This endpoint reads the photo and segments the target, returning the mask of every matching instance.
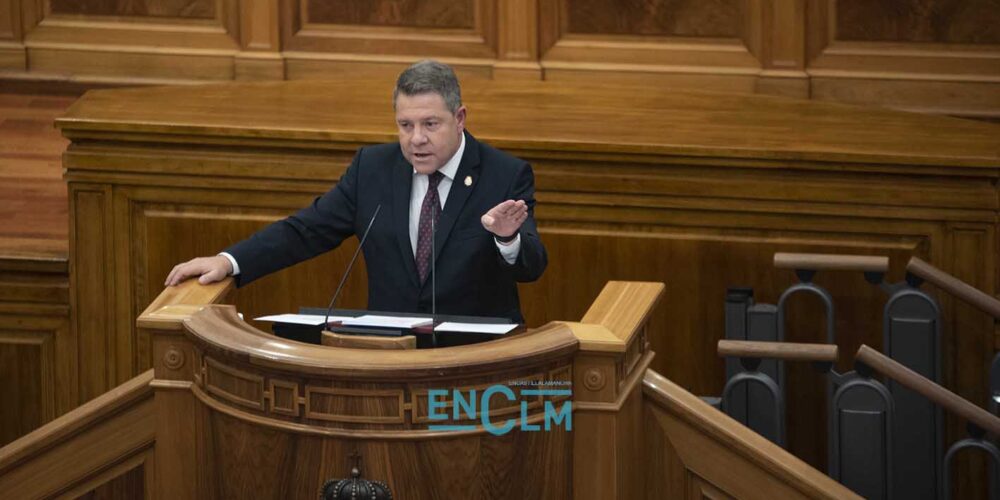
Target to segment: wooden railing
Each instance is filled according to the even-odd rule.
[[[778,446],[734,420],[654,371],[647,369],[644,380],[645,437],[647,472],[646,498],[730,498],[751,499],[834,498],[839,499],[860,498],[848,489]]]
[[[0,497],[13,499],[60,498],[76,498],[94,491],[99,494],[102,490],[115,491],[114,498],[140,498],[152,482],[151,460],[155,437],[155,418],[152,386],[153,370],[142,374],[0,449]]]
[[[717,345],[717,353],[721,357],[762,358],[801,361],[819,361],[836,362],[838,357],[838,349],[837,345],[798,343],[751,341],[725,340],[720,340]]]
[[[781,269],[831,270],[873,272],[884,272],[888,270],[889,261],[888,257],[880,256],[839,255],[821,254],[786,253],[779,252],[774,255],[774,267]]]
[[[954,393],[875,350],[863,344],[856,353],[856,360],[863,363],[875,371],[893,380],[928,399],[941,407],[944,411],[955,414],[983,429],[996,435],[1000,435],[1000,418],[966,400]]]
[[[916,257],[911,257],[906,268],[908,272],[923,279],[949,293],[957,298],[970,304],[991,315],[996,319],[1000,319],[1000,301],[995,298]]]

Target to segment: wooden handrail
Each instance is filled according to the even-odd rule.
[[[838,358],[838,349],[837,345],[821,344],[728,340],[720,340],[717,346],[718,356],[724,357],[768,358],[799,361],[822,361],[835,362]]]
[[[856,355],[856,360],[861,362],[870,367],[875,371],[922,395],[940,406],[945,410],[958,415],[981,428],[995,434],[1000,434],[1000,418],[961,397],[866,345],[862,345]]]
[[[646,369],[643,381],[644,401],[653,406],[654,416],[659,409],[676,419],[675,424],[661,427],[664,433],[647,431],[647,436],[660,436],[672,444],[681,461],[671,466],[687,467],[685,457],[697,465],[699,475],[708,483],[732,481],[740,482],[729,486],[743,489],[734,497],[752,499],[784,498],[839,499],[861,498],[831,478],[727,415],[710,406],[699,398],[651,369]],[[751,467],[739,467],[741,473],[734,479],[732,464],[741,462]],[[759,488],[759,484],[769,484],[767,488]],[[664,422],[658,416],[653,422]],[[671,432],[677,440],[671,439]]]
[[[150,457],[155,443],[155,417],[152,382],[153,370],[151,369],[56,419],[0,449],[0,496],[7,498],[74,498],[112,480],[126,470],[141,464]],[[147,492],[153,486],[147,482],[144,486]]]
[[[984,292],[914,256],[909,261],[906,267],[907,271],[931,283],[945,291],[991,315],[996,319],[1000,319],[1000,301]]]
[[[830,270],[876,272],[887,272],[889,265],[889,257],[881,256],[869,256],[847,255],[788,253],[780,252],[774,254],[774,267],[782,269],[807,270]]]

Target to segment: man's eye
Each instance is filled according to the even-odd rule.
[[[425,127],[429,128],[433,128],[432,129],[437,127],[439,123],[437,122],[427,122],[426,124],[425,122]]]

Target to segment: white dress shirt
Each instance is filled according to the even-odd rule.
[[[429,185],[428,174],[418,174],[414,169],[411,187],[411,193],[409,215],[409,237],[414,257],[416,253],[421,207]],[[444,175],[438,185],[439,198],[443,210],[455,176],[459,167],[466,143],[464,132],[457,152],[438,170]],[[493,240],[504,260],[511,265],[516,261],[520,248],[520,237],[518,233],[514,240],[505,245]],[[232,276],[240,273],[239,266],[234,257],[226,252],[219,253],[228,259],[233,269]]]
[[[419,174],[414,170],[411,185],[411,193],[409,215],[409,234],[412,251],[415,257],[417,248],[420,214],[422,206],[429,184],[429,176],[425,174]],[[439,199],[443,209],[445,204],[463,155],[466,143],[465,137],[463,133],[460,145],[456,152],[438,171],[444,175],[438,185]],[[514,240],[505,245],[495,241],[501,255],[508,264],[512,264],[516,261],[520,247],[520,238],[518,233]]]

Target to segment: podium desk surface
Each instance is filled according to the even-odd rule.
[[[520,334],[485,343],[432,349],[389,351],[362,350],[313,345],[283,339],[257,329],[240,319],[233,306],[213,305],[203,307],[183,322],[188,336],[194,340],[196,345],[208,352],[218,352],[254,365],[292,372],[321,376],[346,376],[371,379],[444,377],[493,372],[505,366],[540,364],[569,356],[579,348],[579,342],[568,325],[556,322]]]

